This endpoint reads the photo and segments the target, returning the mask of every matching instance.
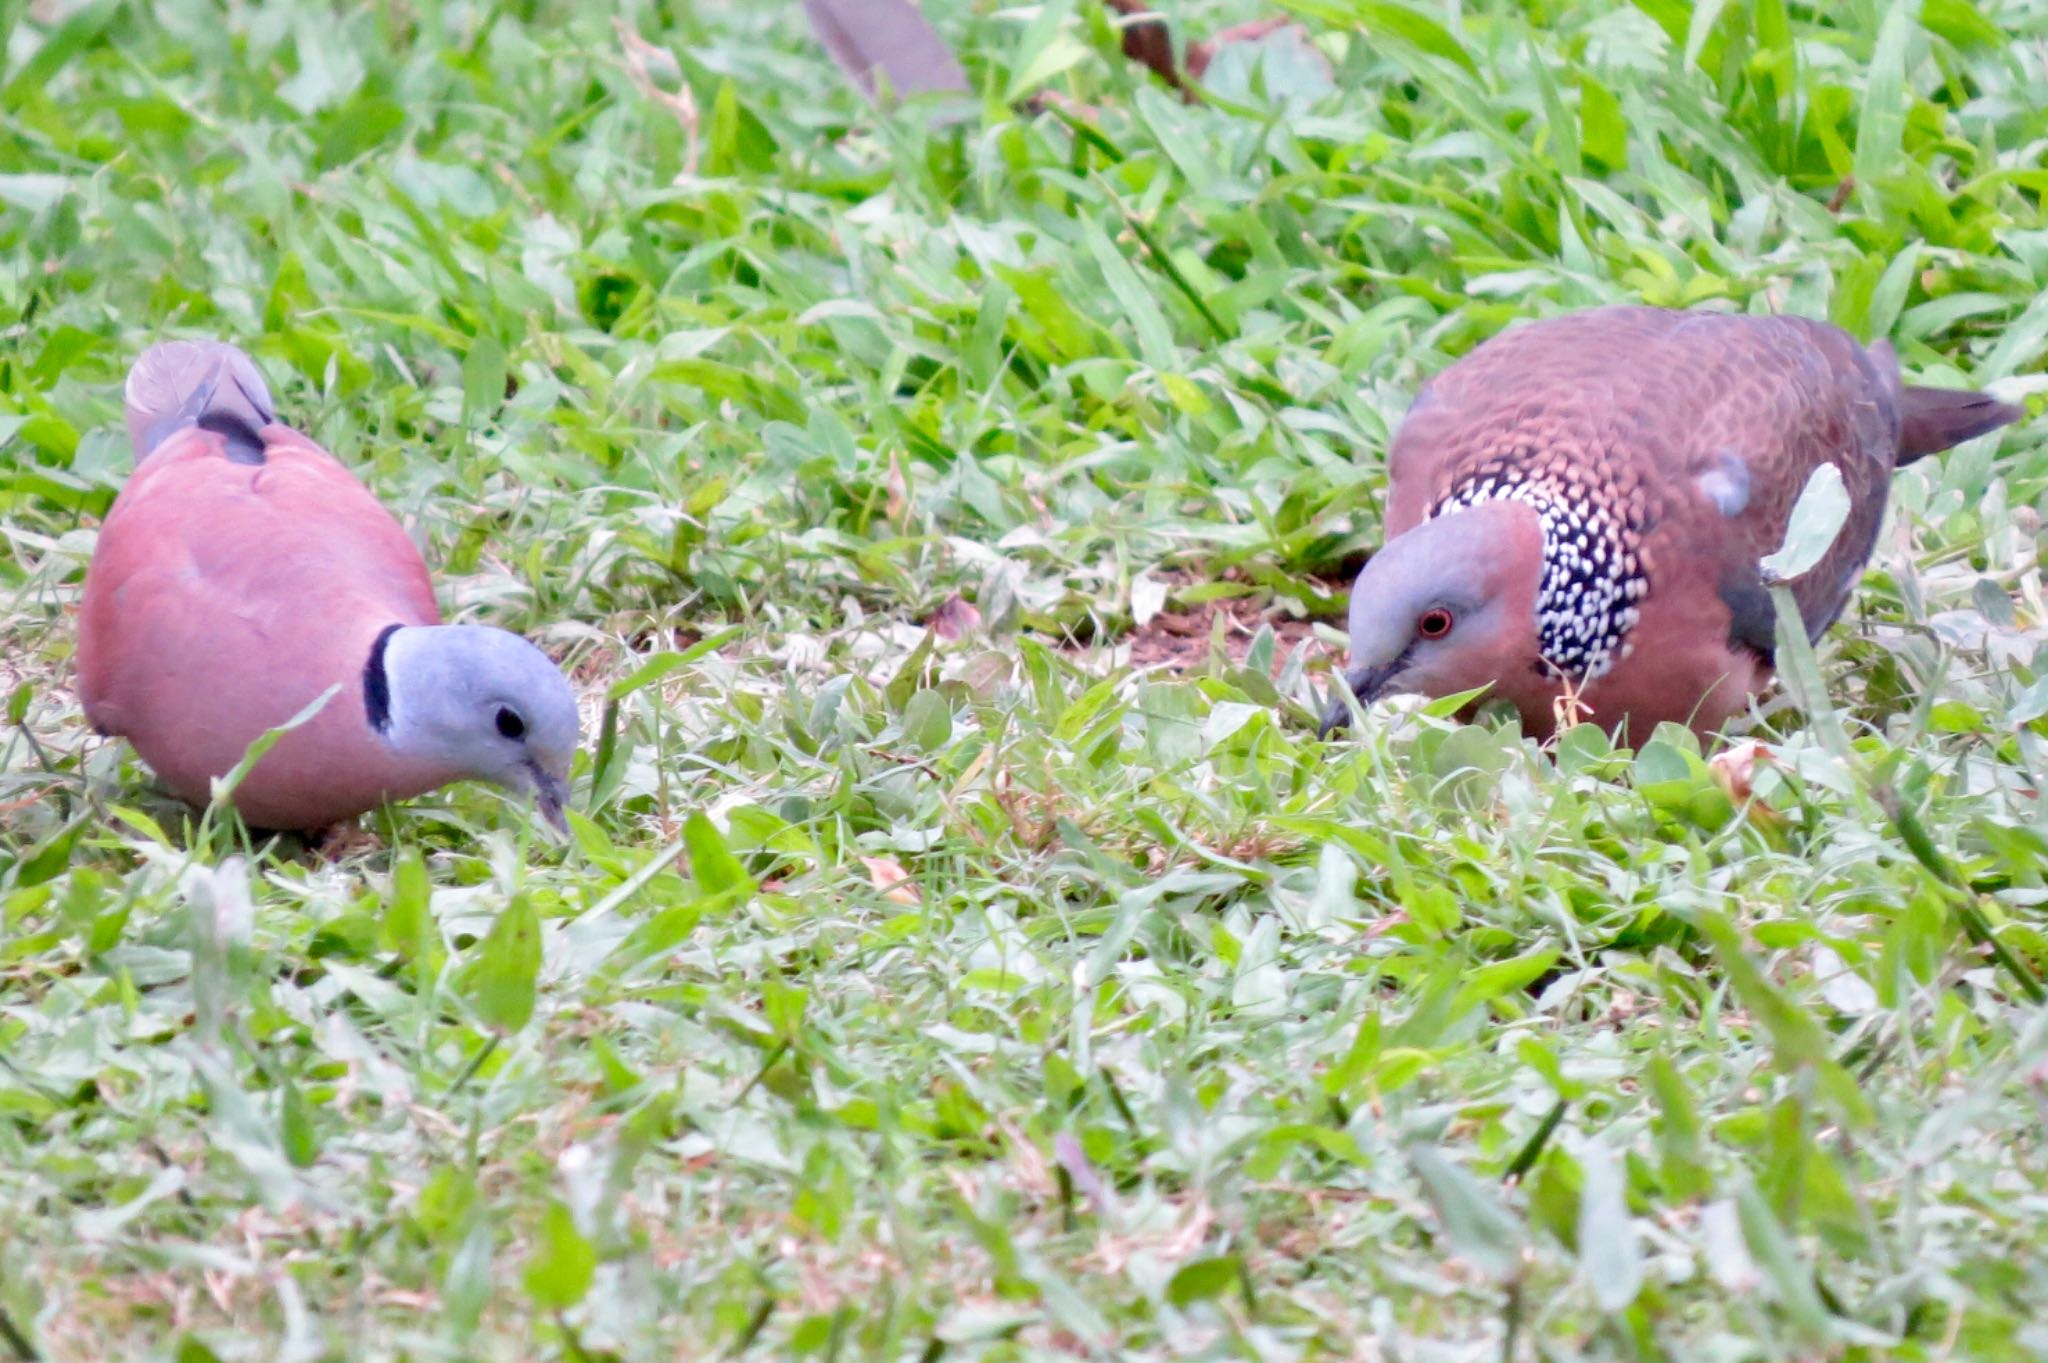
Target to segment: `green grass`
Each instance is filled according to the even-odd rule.
[[[609,15],[568,3],[38,2],[0,11],[0,1215],[0,1359],[104,1360],[2036,1358],[2048,1349],[2048,1014],[2032,1001],[2048,968],[2048,616],[2039,569],[2048,363],[2048,5],[2038,0],[1387,3],[1287,0],[1333,65],[1229,50],[1192,108],[1125,61],[1095,4],[929,4],[984,98],[966,122],[875,116],[836,75],[790,3],[629,4],[659,92],[689,89],[696,127],[634,79]],[[1332,610],[1326,582],[1377,541],[1385,439],[1419,381],[1512,320],[1622,299],[1823,316],[1896,345],[1910,374],[2034,395],[2032,423],[1911,469],[1857,606],[1756,721],[1774,751],[1741,809],[1683,734],[1620,753],[1583,728],[1546,754],[1505,726],[1388,715],[1341,745],[1311,736],[1335,630],[1297,650],[1223,639],[1204,668],[1140,674],[1118,652],[1136,616],[1233,595],[1282,622]],[[376,842],[333,860],[190,821],[120,746],[91,738],[69,686],[73,609],[96,526],[127,470],[117,382],[141,347],[165,334],[227,336],[262,357],[286,412],[355,469],[423,538],[449,613],[521,629],[567,660],[590,713],[571,844],[534,839],[504,797],[460,787],[368,821]],[[1191,37],[1271,12],[1261,0],[1202,0],[1169,11]],[[1043,88],[1096,108],[1093,132],[1017,103]],[[941,642],[920,625],[958,593],[984,627]]]

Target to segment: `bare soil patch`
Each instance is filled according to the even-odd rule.
[[[1128,644],[1133,667],[1168,667],[1177,672],[1199,667],[1209,661],[1211,641],[1220,617],[1224,652],[1233,663],[1243,663],[1261,627],[1271,627],[1276,639],[1274,669],[1300,644],[1312,638],[1317,621],[1337,622],[1341,616],[1305,617],[1293,614],[1262,591],[1185,605],[1175,604],[1174,597],[1183,589],[1205,580],[1189,570],[1169,569],[1154,573],[1169,584],[1169,605],[1138,628],[1125,635],[1100,639],[1073,651],[1101,645]],[[1318,588],[1341,596],[1342,584],[1317,579]],[[1223,581],[1238,580],[1233,572],[1226,572]]]

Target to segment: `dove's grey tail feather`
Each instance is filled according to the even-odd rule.
[[[195,426],[218,433],[226,441],[229,457],[244,463],[263,463],[262,427],[276,423],[275,407],[262,374],[251,357],[235,346],[219,341],[179,341],[162,342],[146,351],[130,370],[125,387],[126,420],[138,463],[144,461],[178,431]]]

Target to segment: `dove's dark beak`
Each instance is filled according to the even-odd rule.
[[[1369,705],[1380,697],[1406,660],[1405,656],[1390,663],[1372,667],[1353,668],[1342,675],[1345,691],[1334,696],[1318,725],[1318,738],[1326,738],[1334,731],[1348,726],[1350,717],[1350,698],[1354,697],[1360,706]]]
[[[566,783],[563,779],[544,770],[537,764],[529,763],[527,767],[537,810],[554,829],[564,834],[568,831],[565,814],[569,794]]]

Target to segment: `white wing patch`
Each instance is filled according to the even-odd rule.
[[[1749,470],[1745,461],[1731,451],[1724,449],[1716,454],[1708,466],[1694,475],[1695,484],[1724,518],[1733,518],[1741,514],[1749,503],[1751,483]]]

